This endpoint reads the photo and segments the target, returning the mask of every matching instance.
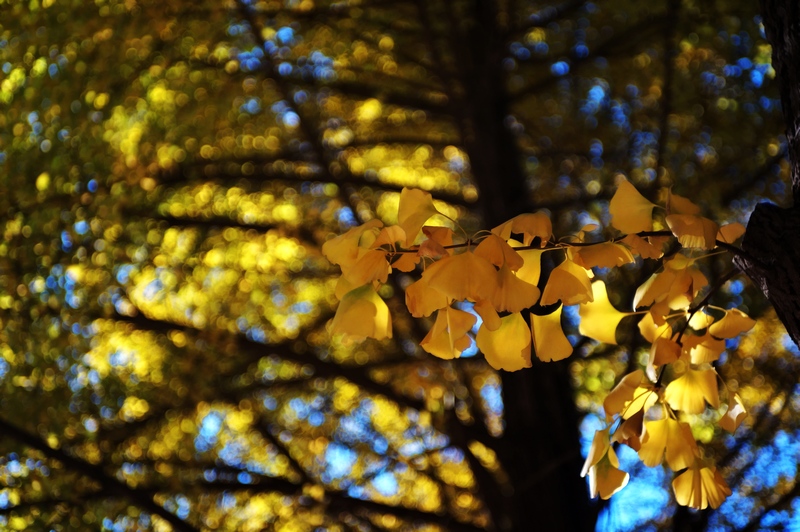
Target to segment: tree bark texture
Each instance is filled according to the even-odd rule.
[[[505,422],[504,433],[494,447],[511,484],[494,497],[493,519],[496,530],[586,531],[594,529],[596,513],[589,501],[586,483],[580,475],[583,460],[580,451],[579,416],[575,405],[568,361],[541,363],[534,357],[532,368],[516,372],[501,372]],[[527,189],[527,177],[521,165],[523,157],[518,148],[518,142],[505,123],[510,113],[502,66],[503,43],[496,26],[487,24],[473,27],[464,36],[464,52],[468,56],[463,64],[468,65],[459,81],[464,88],[465,100],[458,107],[465,110],[459,123],[470,162],[473,176],[480,191],[480,204],[486,226],[491,228],[518,214],[533,211]],[[497,20],[493,2],[475,2],[476,20]]]
[[[738,256],[734,263],[759,286],[772,305],[793,341],[800,347],[800,249],[796,245],[800,240],[800,4],[795,0],[760,0],[760,6],[767,39],[772,47],[772,61],[779,87],[787,138],[793,201],[791,207],[783,208],[767,203],[758,204],[748,223],[742,246],[749,256]]]

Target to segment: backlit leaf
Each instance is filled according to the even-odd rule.
[[[523,234],[523,244],[526,246],[530,245],[534,238],[540,238],[542,248],[552,236],[552,223],[549,217],[544,213],[528,213],[519,215],[504,223],[492,229],[492,233],[497,235],[504,240],[508,240],[512,234]]]
[[[567,258],[552,271],[542,294],[541,304],[547,306],[562,300],[563,305],[570,305],[592,301],[593,297],[591,283],[587,270]]]
[[[671,408],[691,414],[699,414],[704,411],[706,402],[714,408],[719,408],[719,397],[716,379],[716,372],[712,369],[696,369],[688,368],[682,375],[668,384],[663,395]]]
[[[616,345],[616,330],[622,318],[631,314],[618,311],[609,301],[605,284],[602,280],[592,283],[593,301],[580,305],[579,310],[580,319],[579,330],[580,334],[602,342]]]
[[[431,194],[417,189],[403,188],[400,195],[398,214],[398,224],[402,227],[406,235],[405,247],[409,247],[414,243],[422,228],[431,216],[438,214],[438,210],[434,206]]]
[[[557,361],[569,357],[572,352],[572,346],[564,334],[561,322],[562,305],[558,309],[550,314],[542,316],[531,314],[530,318],[532,323],[531,330],[533,345],[537,358],[544,362]]]
[[[623,233],[637,233],[643,231],[648,231],[652,229],[652,211],[655,205],[642,196],[630,182],[622,179],[609,205],[609,212],[611,216],[611,225]]]
[[[371,285],[365,285],[347,293],[343,298],[332,321],[331,330],[333,334],[343,333],[355,337],[381,339],[392,337],[392,322],[388,307]]]
[[[470,300],[475,301],[491,298],[497,288],[497,271],[487,260],[477,256],[471,252],[466,252],[459,254],[445,257],[427,268],[423,274],[430,286],[456,301]]]
[[[537,286],[528,283],[520,279],[513,273],[508,265],[504,265],[499,271],[497,275],[497,288],[492,297],[491,301],[497,311],[519,312],[534,305],[539,298],[540,292]]]
[[[708,508],[718,508],[731,492],[724,479],[715,467],[703,465],[698,459],[691,467],[673,480],[673,490],[678,504],[701,510]]]
[[[503,239],[494,234],[490,234],[479,243],[474,250],[476,256],[484,258],[494,265],[499,268],[505,265],[511,270],[515,271],[522,267],[524,262],[522,257]]]
[[[515,371],[531,366],[531,332],[523,317],[518,313],[513,313],[501,318],[501,326],[492,332],[486,327],[481,327],[476,336],[476,344],[486,358],[487,362],[496,370]]]
[[[667,224],[672,232],[678,239],[682,246],[689,248],[712,249],[716,246],[716,237],[719,227],[715,222],[703,217],[691,215],[682,215],[674,214],[666,217]]]
[[[644,376],[644,372],[640,369],[632,372],[622,378],[619,382],[606,397],[603,403],[603,408],[606,414],[607,421],[610,421],[614,415],[622,413],[624,405],[633,399],[635,390],[639,387]]]
[[[724,317],[709,327],[709,333],[718,338],[733,338],[744,332],[748,331],[754,327],[756,322],[743,312],[737,309],[728,309]]]
[[[729,432],[733,433],[747,416],[747,412],[739,395],[734,394],[726,412],[719,421],[720,427]]]
[[[451,359],[459,357],[461,353],[470,346],[471,340],[466,334],[478,320],[473,314],[449,307],[437,311],[437,316],[436,320],[426,336],[420,343],[420,347],[429,353],[443,359]]]
[[[661,419],[662,420],[649,421],[645,422],[645,430],[639,451],[640,458],[647,467],[653,467],[661,463],[666,452],[666,459],[669,466],[673,471],[681,470],[693,464],[698,451],[696,443],[688,424],[671,418]]]

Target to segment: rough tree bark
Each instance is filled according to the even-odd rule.
[[[758,285],[772,305],[793,341],[800,347],[800,248],[796,244],[800,239],[800,4],[795,0],[760,0],[760,6],[767,39],[772,47],[772,64],[776,72],[786,128],[787,149],[791,172],[792,204],[789,208],[781,208],[773,204],[761,203],[755,209],[748,223],[742,246],[748,256],[740,256],[735,259],[735,264]]]
[[[492,515],[497,530],[587,531],[594,529],[596,510],[590,504],[585,480],[579,477],[583,460],[580,452],[579,417],[574,400],[568,362],[540,363],[534,359],[534,367],[520,372],[501,372],[506,424],[504,434],[493,447],[509,477],[511,488],[495,494]],[[522,158],[516,138],[504,123],[510,113],[502,63],[505,48],[499,28],[492,24],[472,26],[463,36],[468,68],[463,71],[460,81],[465,90],[465,101],[457,107],[465,110],[460,125],[473,174],[481,194],[481,207],[486,227],[493,227],[518,214],[535,210],[529,203],[530,196],[527,192],[527,177],[521,165]],[[475,20],[498,20],[495,2],[475,2]]]

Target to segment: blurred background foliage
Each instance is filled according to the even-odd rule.
[[[328,335],[338,273],[319,253],[323,241],[375,216],[392,223],[402,186],[430,190],[439,208],[471,231],[525,209],[547,209],[559,235],[575,233],[588,223],[607,224],[607,203],[621,174],[653,200],[664,185],[697,202],[718,222],[745,221],[758,200],[785,203],[785,142],[769,53],[754,1],[737,0],[576,1],[298,0],[160,2],[153,0],[0,0],[0,230],[0,526],[12,530],[520,530],[550,514],[584,514],[582,527],[602,530],[783,529],[794,520],[800,486],[795,481],[800,455],[799,354],[758,292],[739,276],[725,283],[712,301],[721,306],[734,303],[760,320],[757,329],[741,341],[730,341],[720,370],[731,391],[739,390],[752,414],[733,438],[697,420],[697,437],[721,465],[734,493],[718,511],[677,510],[665,470],[641,466],[633,453],[619,452],[633,482],[609,502],[588,501],[574,466],[566,476],[583,490],[571,499],[554,487],[561,462],[579,463],[599,422],[602,399],[618,378],[646,358],[632,322],[621,346],[598,345],[571,333],[577,354],[559,366],[569,378],[558,389],[570,413],[562,424],[544,422],[522,436],[531,450],[563,433],[577,441],[526,471],[526,448],[502,443],[521,414],[505,394],[507,376],[495,374],[473,347],[460,360],[439,361],[417,348],[429,325],[412,320],[403,309],[404,276],[383,291],[396,319],[392,341],[355,343]],[[627,308],[636,285],[658,266],[647,263],[607,273],[615,305]],[[712,283],[731,269],[730,257],[718,256],[703,265]],[[530,408],[552,409],[559,399],[547,397]],[[505,205],[496,190],[516,196],[519,205]],[[551,371],[535,362],[532,375]],[[516,514],[503,505],[516,496]]]

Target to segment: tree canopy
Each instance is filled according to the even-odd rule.
[[[394,319],[373,340],[357,341],[334,334],[339,270],[323,256],[323,245],[356,226],[400,223],[397,210],[406,187],[428,191],[439,228],[454,223],[468,235],[534,211],[546,212],[556,236],[584,232],[594,242],[611,223],[609,202],[626,179],[652,203],[665,187],[695,203],[716,224],[746,223],[757,202],[789,203],[787,141],[772,53],[756,4],[740,1],[587,2],[318,0],[192,2],[8,0],[0,4],[0,198],[3,238],[0,257],[0,527],[17,530],[519,530],[534,522],[546,530],[780,529],[793,519],[800,487],[795,481],[800,455],[799,353],[760,290],[737,271],[728,253],[707,257],[698,267],[713,289],[710,302],[721,308],[737,307],[758,320],[750,334],[726,341],[717,371],[750,413],[733,435],[718,430],[713,409],[689,414],[695,438],[733,491],[720,508],[694,512],[675,503],[668,469],[646,466],[624,445],[617,448],[621,468],[631,474],[629,485],[609,500],[590,500],[580,469],[606,416],[602,402],[623,376],[647,365],[650,347],[633,318],[621,318],[613,346],[579,334],[576,306],[560,311],[573,356],[512,373],[496,371],[477,347],[471,322],[457,359],[436,359],[419,346],[436,324],[413,318],[404,305],[419,272],[391,277],[377,295]],[[611,308],[628,310],[636,289],[663,265],[655,259],[638,259],[634,265],[602,271]],[[545,257],[545,276],[559,264]]]

